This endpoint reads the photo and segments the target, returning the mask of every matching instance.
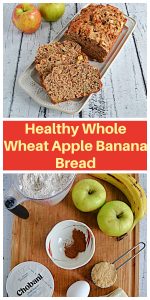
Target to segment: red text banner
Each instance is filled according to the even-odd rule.
[[[82,120],[78,121],[56,121],[3,121],[4,137],[4,170],[55,170],[60,171],[65,170],[103,170],[147,170],[147,126],[146,121],[86,121]]]

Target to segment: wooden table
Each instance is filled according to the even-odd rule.
[[[128,117],[146,117],[146,30],[146,4],[133,4],[123,4],[115,4],[126,14],[134,18],[137,22],[137,26],[134,32],[112,66],[103,79],[103,88],[100,92],[93,96],[83,110],[78,114],[71,117],[87,118]],[[40,29],[34,34],[30,35],[26,35],[19,32],[13,25],[11,19],[12,11],[15,5],[16,4],[4,4],[4,117],[10,117],[14,118],[21,117],[31,117],[46,118],[50,117],[59,118],[69,117],[69,115],[41,107],[32,100],[18,85],[18,77],[33,60],[35,56],[36,50],[40,44],[50,42],[69,21],[84,4],[66,4],[66,10],[64,15],[58,22],[52,23],[43,22]]]
[[[3,296],[6,296],[6,288],[5,290],[6,279],[10,270],[11,251],[11,247],[12,227],[13,215],[8,211],[4,208],[4,263],[3,267],[4,273],[4,281],[3,279],[4,289]],[[143,256],[142,254],[140,257],[140,266],[139,270],[140,272],[140,294],[138,294],[142,297],[147,296],[147,264],[146,249]],[[147,243],[147,227],[146,216],[140,223],[140,240]],[[13,175],[9,174],[5,174],[4,177],[4,192],[5,194],[8,190],[11,184],[11,179]],[[140,174],[140,183],[146,191],[146,175],[144,174]]]

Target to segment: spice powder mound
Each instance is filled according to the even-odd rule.
[[[82,231],[75,229],[74,229],[72,233],[72,238],[73,240],[71,244],[65,244],[64,250],[67,257],[72,259],[77,257],[77,256],[80,252],[84,252],[86,249],[86,239],[85,235]]]

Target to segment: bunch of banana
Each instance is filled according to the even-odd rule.
[[[133,225],[131,229],[132,230],[137,223],[143,218],[146,212],[147,203],[145,191],[143,189],[133,176],[128,174],[110,174],[104,173],[106,174],[90,174],[93,176],[97,178],[101,179],[110,183],[116,187],[123,192],[131,206],[132,211],[134,216],[134,221]]]

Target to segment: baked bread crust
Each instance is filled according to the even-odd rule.
[[[95,59],[100,62],[103,62],[110,51],[116,40],[119,36],[123,29],[125,25],[127,20],[123,13],[117,8],[111,5],[98,5],[92,4],[87,7],[83,9],[79,15],[71,22],[65,34],[66,38],[73,40],[80,44],[82,47],[82,49],[90,58]]]

